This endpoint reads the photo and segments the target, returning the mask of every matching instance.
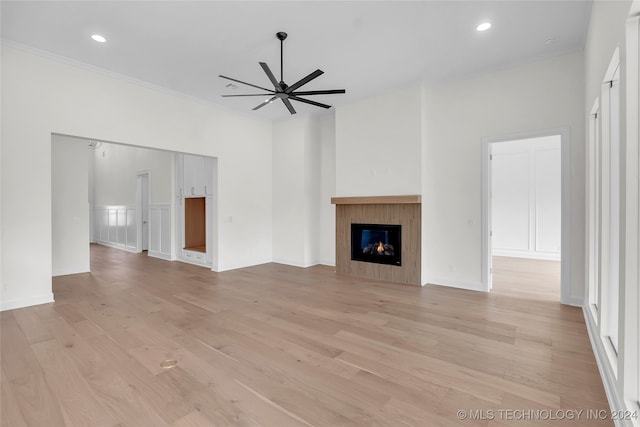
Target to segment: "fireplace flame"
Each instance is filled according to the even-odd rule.
[[[382,242],[380,241],[377,247],[377,251],[379,255],[380,254],[384,253],[384,246]]]

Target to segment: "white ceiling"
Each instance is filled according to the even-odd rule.
[[[217,76],[221,74],[265,87],[271,84],[257,62],[267,62],[278,79],[280,74],[278,30],[290,34],[284,45],[284,79],[289,85],[320,67],[325,73],[299,90],[346,89],[345,95],[318,95],[308,98],[332,105],[342,105],[421,82],[434,83],[466,76],[583,48],[591,5],[590,1],[286,1],[279,2],[267,1],[7,1],[1,3],[1,34],[3,39],[49,52],[263,118],[276,119],[290,116],[285,107],[278,101],[255,112],[249,111],[264,98],[220,98],[222,94],[256,93],[255,89],[240,85],[236,90],[225,87],[230,82]],[[483,21],[492,21],[493,28],[480,34],[474,28]],[[293,101],[298,113],[322,109]],[[94,33],[103,34],[108,41],[100,45],[89,38]]]

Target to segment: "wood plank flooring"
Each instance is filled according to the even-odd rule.
[[[516,297],[533,301],[541,301],[556,302],[560,301],[560,293],[561,266],[560,261],[542,260],[493,256],[493,265],[494,274],[493,283],[493,292],[500,295]]]
[[[488,294],[435,286],[413,287],[336,275],[331,267],[298,268],[271,263],[217,274],[198,266],[161,260],[100,246],[91,246],[92,273],[54,278],[55,303],[1,313],[1,426],[392,426],[613,425],[609,420],[587,420],[586,411],[608,408],[580,309],[562,305],[544,289],[544,279],[525,275],[525,290],[507,259],[500,279],[500,262],[496,262],[494,293]],[[581,417],[571,420],[549,420],[561,410],[585,410]],[[167,359],[177,360],[177,367],[164,370],[160,365]],[[459,419],[459,410],[476,419]],[[537,293],[530,285],[540,285]]]

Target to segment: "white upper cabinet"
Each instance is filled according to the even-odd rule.
[[[203,177],[205,184],[204,190],[204,194],[209,195],[213,195],[213,169],[214,165],[213,158],[209,157],[204,157],[203,159],[204,173]]]
[[[213,173],[212,169],[213,165],[212,159],[207,157],[187,154],[182,154],[183,197],[203,196],[212,194],[212,183]]]

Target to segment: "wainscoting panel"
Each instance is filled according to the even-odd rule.
[[[421,286],[421,203],[349,204],[342,204],[338,201],[336,205],[336,271],[341,274],[365,277],[373,279]],[[351,260],[351,223],[380,224],[398,224],[402,226],[401,238],[402,262],[401,266],[378,264]]]
[[[150,205],[149,226],[149,246],[148,255],[151,256],[166,259],[171,259],[171,206],[168,204],[164,205]]]
[[[96,219],[95,228],[97,229],[96,236],[96,242],[108,242],[109,240],[108,236],[109,228],[108,229],[109,220],[108,216],[109,214],[108,209],[95,209],[94,215]]]
[[[126,209],[116,209],[117,221],[117,243],[120,245],[126,246],[127,240],[127,233],[128,229],[127,218],[128,217]]]
[[[135,207],[127,206],[101,206],[95,208],[95,213],[94,217],[96,221],[94,227],[97,243],[133,252],[137,252],[137,240],[136,211]]]
[[[129,247],[137,248],[137,243],[136,220],[136,210],[126,210],[126,229],[125,238],[126,246]]]
[[[517,257],[537,259],[560,260],[561,212],[561,169],[560,136],[535,140],[514,141],[502,144],[492,144],[491,185],[492,255],[497,256]]]
[[[118,242],[117,237],[118,237],[117,228],[117,209],[107,209],[108,217],[107,224],[108,230],[108,234],[107,238],[106,243],[110,243],[116,246]]]

